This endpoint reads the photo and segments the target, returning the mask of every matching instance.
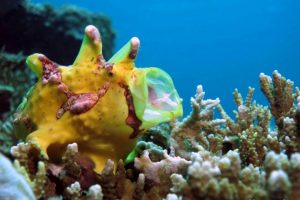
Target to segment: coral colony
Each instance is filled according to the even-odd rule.
[[[262,106],[252,100],[255,88],[250,88],[245,99],[236,89],[233,94],[237,107],[234,120],[222,108],[219,99],[204,99],[205,93],[201,85],[197,86],[196,95],[191,100],[192,112],[182,120],[175,119],[182,115],[181,101],[169,76],[159,68],[135,68],[134,62],[139,46],[139,39],[133,38],[109,60],[105,61],[101,53],[102,49],[101,37],[96,27],[90,25],[86,27],[85,34],[79,54],[72,65],[67,67],[60,66],[41,54],[33,54],[27,58],[27,64],[39,80],[30,90],[18,108],[14,118],[14,131],[22,141],[11,148],[10,153],[14,166],[1,154],[0,159],[0,170],[5,172],[0,177],[0,195],[16,199],[23,196],[27,199],[84,199],[97,200],[106,199],[181,200],[212,199],[229,200],[240,199],[244,200],[257,199],[261,200],[300,199],[300,90],[294,86],[292,81],[287,80],[275,70],[272,78],[262,73],[259,78],[262,91],[269,101],[270,106]],[[270,127],[270,121],[274,119],[276,126]],[[220,118],[213,116],[218,111]]]

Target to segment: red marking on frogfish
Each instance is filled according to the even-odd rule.
[[[68,97],[67,101],[63,104],[56,114],[56,119],[60,119],[65,112],[68,111],[73,114],[80,114],[84,113],[88,111],[94,106],[95,106],[98,101],[101,97],[105,95],[109,87],[109,83],[106,83],[99,89],[97,93],[79,93],[81,94],[66,93],[67,97]]]
[[[129,89],[128,86],[122,83],[119,83],[120,87],[121,87],[125,90],[124,93],[126,100],[128,108],[128,115],[126,119],[126,124],[128,124],[132,129],[133,127],[133,131],[129,138],[132,139],[136,138],[137,136],[141,131],[139,128],[142,123],[138,118],[136,115],[133,100],[133,98]]]
[[[53,83],[59,84],[61,81],[61,73],[59,72],[58,65],[52,61],[47,58],[46,56],[42,55],[38,57],[40,58],[39,59],[42,63],[43,69],[42,78],[42,82],[43,84],[47,84],[48,82]]]
[[[92,108],[97,102],[98,100],[99,99],[97,94],[95,93],[87,93],[83,94],[76,94],[70,97],[67,102],[70,107],[69,108],[71,113],[76,114],[80,114],[85,112]]]

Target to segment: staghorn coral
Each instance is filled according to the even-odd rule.
[[[271,112],[275,119],[276,124],[280,130],[281,129],[283,128],[283,124],[284,118],[290,116],[292,113],[294,108],[293,107],[294,101],[296,96],[293,93],[293,88],[294,84],[291,80],[287,80],[278,73],[278,71],[274,71],[273,74],[273,79],[270,77],[262,73],[260,74],[260,78],[261,88],[263,92],[267,98],[270,104],[270,108]]]
[[[217,136],[223,133],[223,130],[219,128],[221,124],[225,123],[225,119],[213,119],[214,110],[220,102],[220,99],[211,100],[213,99],[204,100],[205,93],[203,89],[202,85],[198,85],[196,93],[195,98],[191,98],[192,112],[185,118],[181,122],[177,122],[174,126],[171,132],[171,146],[176,155],[186,158],[190,157],[191,152],[198,150],[201,145],[213,151],[218,151],[220,145],[220,141],[222,141],[222,136]],[[209,136],[210,133],[215,133],[214,137]],[[214,142],[210,143],[210,140],[214,140]]]
[[[267,107],[258,104],[254,101],[252,101],[253,94],[254,92],[254,88],[249,87],[248,94],[245,100],[243,99],[241,94],[239,93],[237,89],[233,93],[236,105],[237,105],[237,111],[234,112],[236,119],[234,120],[229,117],[220,105],[219,110],[223,118],[226,119],[226,130],[225,134],[228,140],[225,144],[231,142],[231,148],[232,150],[234,146],[239,149],[241,155],[242,161],[245,165],[252,164],[256,166],[261,165],[264,157],[268,149],[275,150],[279,146],[273,135],[275,134],[269,134],[269,126],[271,118],[271,115]]]
[[[204,100],[204,94],[202,86],[198,86],[196,97],[191,99],[192,113],[181,122],[177,122],[171,132],[171,147],[175,150],[175,154],[188,158],[191,152],[197,152],[199,149],[199,145],[216,154],[224,154],[230,150],[239,149],[241,156],[243,165],[252,164],[259,167],[263,162],[265,156],[268,151],[272,150],[278,153],[284,150],[289,154],[299,151],[299,141],[298,120],[299,116],[298,101],[299,92],[298,88],[293,94],[292,82],[287,80],[276,71],[274,73],[274,83],[278,86],[274,86],[271,78],[264,75],[260,75],[262,89],[266,95],[275,95],[267,98],[270,99],[271,111],[265,106],[260,105],[253,101],[254,88],[250,87],[246,98],[244,99],[237,89],[233,93],[234,99],[237,106],[235,113],[235,119],[232,119],[224,110],[220,104],[218,99],[214,100]],[[275,101],[283,101],[284,95],[287,95],[288,101],[293,103],[283,103],[277,102],[282,106],[278,109],[287,111],[284,116],[278,117],[279,113],[284,113],[280,111],[275,112],[275,104],[272,99],[278,99]],[[282,124],[277,124],[278,129],[270,129],[270,125],[271,117],[276,114],[275,120],[282,118]],[[223,119],[213,119],[213,113],[216,106],[220,114]],[[277,92],[267,91],[267,88],[276,88]]]
[[[22,102],[16,115],[16,129],[20,137],[38,146],[45,157],[54,160],[60,158],[67,144],[76,142],[80,149],[80,153],[89,157],[94,161],[97,171],[101,171],[107,159],[113,159],[116,163],[120,158],[124,159],[132,149],[136,142],[137,137],[146,130],[160,123],[165,122],[182,115],[182,108],[181,101],[168,74],[157,68],[135,68],[134,62],[139,46],[138,38],[133,38],[107,62],[103,59],[100,33],[96,27],[90,25],[85,28],[85,36],[79,53],[72,66],[64,67],[56,64],[43,55],[39,54],[33,54],[25,61],[38,78],[38,82],[29,93],[27,98]]]
[[[260,76],[261,89],[267,98],[270,104],[270,109],[273,116],[274,116],[277,127],[276,133],[278,140],[282,145],[280,150],[285,149],[286,153],[289,155],[295,152],[300,152],[300,103],[300,93],[298,88],[295,89],[295,92],[293,92],[294,88],[294,83],[288,79],[282,76],[278,71],[273,71],[273,79],[265,74],[261,73]]]

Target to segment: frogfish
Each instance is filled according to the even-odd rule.
[[[37,82],[28,92],[19,106],[15,118],[15,129],[19,137],[37,146],[46,159],[55,160],[59,159],[65,151],[67,145],[71,143],[77,143],[80,154],[89,157],[95,164],[96,171],[101,172],[108,158],[114,160],[125,159],[136,143],[139,136],[152,127],[164,122],[169,121],[182,115],[182,101],[177,92],[170,76],[161,69],[152,67],[148,68],[136,68],[134,62],[140,46],[140,40],[135,36],[117,52],[112,58],[107,61],[103,58],[101,36],[97,28],[89,24],[85,29],[83,41],[79,52],[73,64],[69,66],[63,66],[54,62],[42,54],[32,54],[26,60],[27,65],[37,77]]]

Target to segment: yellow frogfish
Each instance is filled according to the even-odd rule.
[[[138,137],[148,129],[163,122],[169,121],[182,115],[182,103],[169,75],[161,69],[155,68],[136,68],[134,63],[140,44],[139,39],[134,37],[125,45],[109,60],[105,61],[102,55],[102,45],[100,33],[95,26],[90,25],[85,28],[85,35],[78,55],[71,66],[62,66],[57,64],[41,54],[33,54],[27,58],[26,63],[38,78],[37,82],[29,91],[17,110],[15,122],[15,126],[18,136],[35,145],[39,148],[46,159],[59,159],[65,150],[67,145],[71,143],[77,143],[80,154],[88,157],[95,163],[96,171],[101,172],[108,158],[114,160],[125,159],[136,143]]]

